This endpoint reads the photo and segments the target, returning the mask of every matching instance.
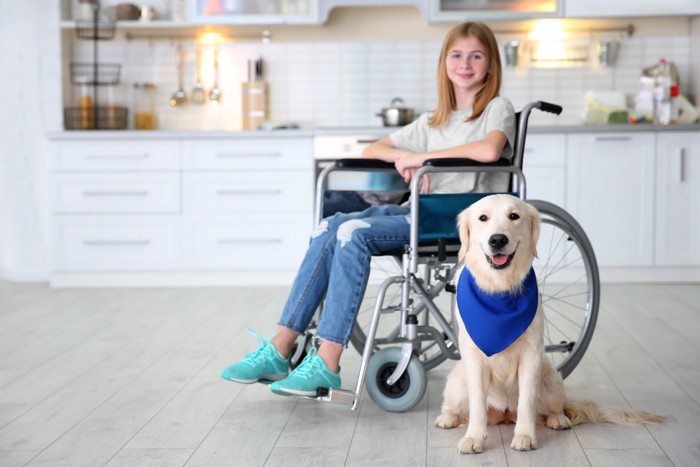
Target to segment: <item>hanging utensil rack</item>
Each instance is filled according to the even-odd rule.
[[[71,62],[70,67],[71,82],[75,86],[82,86],[89,92],[79,97],[78,102],[64,108],[64,126],[66,130],[88,130],[103,129],[112,130],[125,129],[127,125],[128,110],[125,106],[113,105],[99,105],[99,88],[106,86],[116,86],[120,84],[121,65],[112,63],[100,63],[98,51],[98,41],[113,39],[115,32],[115,23],[111,21],[101,20],[99,16],[100,8],[99,2],[94,2],[92,21],[79,20],[75,21],[75,31],[78,39],[92,41],[92,62]]]

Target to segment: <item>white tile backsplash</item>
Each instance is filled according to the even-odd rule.
[[[192,106],[174,109],[169,106],[168,98],[177,87],[175,68],[176,44],[166,41],[132,40],[99,43],[100,61],[122,63],[123,96],[129,106],[132,82],[151,81],[157,85],[157,111],[161,129],[241,129],[241,108],[240,85],[247,77],[247,60],[261,56],[265,63],[265,77],[269,84],[269,119],[275,121],[293,121],[305,126],[363,126],[380,124],[377,112],[395,97],[402,97],[406,105],[422,112],[433,108],[436,97],[435,70],[441,42],[379,42],[270,43],[266,45],[246,43],[225,43],[220,46],[220,85],[224,96],[221,105]],[[534,124],[578,124],[583,108],[583,96],[586,90],[617,90],[630,94],[635,94],[642,67],[651,65],[662,57],[677,63],[681,79],[681,92],[687,93],[690,71],[690,40],[688,36],[622,38],[616,67],[604,68],[597,64],[594,46],[590,46],[589,62],[584,67],[553,69],[529,67],[526,59],[518,68],[504,68],[502,95],[511,99],[517,109],[532,100],[548,100],[564,105],[564,112],[559,118],[547,115],[532,115]],[[188,42],[185,46],[186,60],[184,84],[187,91],[191,90],[195,75],[196,46]],[[211,46],[204,46],[201,73],[207,89],[212,84]],[[91,42],[75,42],[74,61],[90,61],[92,54]],[[74,97],[66,96],[66,103]]]

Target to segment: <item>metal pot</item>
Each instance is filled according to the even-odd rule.
[[[383,108],[381,112],[376,115],[382,118],[383,124],[385,126],[403,126],[413,121],[414,117],[414,109],[405,107],[403,99],[397,97],[392,100],[389,107]]]

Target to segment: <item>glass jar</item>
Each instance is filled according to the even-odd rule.
[[[155,85],[152,83],[134,83],[132,108],[134,116],[134,129],[139,130],[154,130],[156,126],[155,123]]]
[[[74,79],[73,99],[74,103],[73,111],[70,115],[71,122],[69,124],[71,128],[85,130],[94,128],[94,88],[87,77],[83,76],[79,76]]]

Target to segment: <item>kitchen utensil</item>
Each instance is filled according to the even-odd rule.
[[[597,48],[598,50],[598,56],[599,64],[606,67],[609,66],[614,66],[617,60],[619,49],[619,42],[615,41],[600,41]]]
[[[381,112],[376,115],[382,118],[383,124],[385,126],[403,126],[413,121],[414,115],[414,110],[411,108],[405,107],[403,99],[398,97],[391,100],[390,107],[383,108]]]
[[[178,90],[173,93],[169,101],[170,105],[175,107],[184,106],[188,104],[189,100],[187,95],[184,89],[183,82],[183,73],[184,59],[183,55],[184,53],[181,45],[177,47],[176,63],[178,78]]]
[[[106,18],[112,21],[129,21],[138,20],[141,15],[141,8],[134,4],[128,3],[121,3],[119,4],[105,7],[103,11]]]
[[[503,45],[504,50],[505,64],[510,67],[516,67],[518,64],[519,53],[520,45],[519,41],[510,41]]]
[[[221,90],[218,86],[219,63],[218,60],[218,49],[215,44],[213,51],[214,80],[213,85],[210,91],[209,96],[210,100],[215,103],[220,102],[221,98]]]
[[[199,105],[204,104],[206,100],[206,93],[201,81],[200,71],[201,59],[201,51],[198,45],[197,47],[196,54],[196,58],[195,83],[191,92],[190,98],[192,103]]]

